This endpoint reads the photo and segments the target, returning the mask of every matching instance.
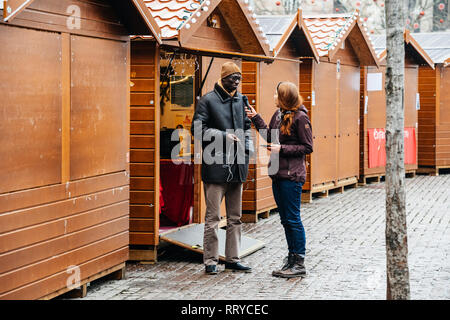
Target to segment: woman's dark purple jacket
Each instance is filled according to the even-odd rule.
[[[290,135],[283,135],[279,129],[281,122],[281,113],[279,109],[274,113],[268,127],[259,114],[256,115],[251,119],[257,130],[261,133],[262,128],[268,130],[266,135],[262,134],[262,137],[270,143],[278,143],[282,146],[279,155],[279,164],[277,172],[271,172],[270,164],[273,164],[274,158],[276,154],[272,152],[269,167],[269,174],[272,179],[287,179],[299,182],[305,183],[306,177],[305,156],[313,152],[313,147],[312,130],[310,120],[307,114],[307,110],[303,105],[295,113]],[[278,139],[270,134],[272,129],[276,129],[278,133]]]

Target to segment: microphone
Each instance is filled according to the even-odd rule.
[[[248,106],[250,106],[247,96],[243,95],[243,99],[245,104]]]

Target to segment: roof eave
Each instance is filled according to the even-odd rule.
[[[297,12],[293,18],[289,26],[284,33],[276,45],[273,50],[274,55],[272,56],[277,57],[281,50],[284,46],[289,38],[297,27],[302,31],[306,38],[310,48],[313,53],[313,57],[317,63],[320,63],[320,57],[318,52],[314,44],[311,36],[305,23],[304,23],[302,11],[300,8]]]
[[[411,45],[415,50],[429,66],[433,69],[434,69],[434,63],[432,59],[420,45],[411,35],[409,30],[405,30],[404,35],[405,43]]]
[[[198,29],[204,21],[208,18],[209,14],[208,13],[202,14],[203,8],[207,7],[210,14],[219,4],[222,0],[210,0],[210,5],[206,7],[206,2],[201,3],[198,8],[194,11],[192,13],[186,21],[181,26],[178,31],[178,40],[182,46],[186,45],[189,40]],[[197,16],[197,13],[200,13],[200,16]],[[196,19],[195,23],[192,19]]]
[[[380,61],[375,52],[375,51],[368,38],[368,35],[364,31],[363,27],[359,19],[359,10],[355,10],[354,14],[351,17],[352,21],[343,35],[339,39],[335,44],[334,42],[332,49],[328,51],[328,60],[331,61],[334,56],[340,48],[338,44],[339,44],[346,40],[356,26],[358,28],[369,51],[372,59],[372,62],[378,69],[380,65]]]
[[[292,20],[289,26],[285,31],[278,42],[275,46],[272,51],[274,57],[278,56],[278,55],[295,29],[298,25],[298,11],[297,13]]]
[[[236,0],[249,24],[259,44],[263,52],[266,56],[270,56],[271,55],[270,51],[270,47],[268,42],[266,43],[262,41],[261,37],[258,33],[255,22],[250,20],[250,15],[246,14],[245,13],[246,8],[247,10],[249,9],[248,4],[244,4],[243,1]]]
[[[314,43],[311,35],[304,21],[303,16],[303,11],[299,9],[298,14],[298,18],[297,16],[298,21],[297,23],[300,29],[303,31],[306,38],[313,53],[314,59],[319,65],[320,61],[320,56],[316,47]]]
[[[162,44],[161,31],[160,27],[159,26],[149,10],[148,9],[143,1],[144,0],[132,0],[136,8],[145,22],[147,26],[151,32],[156,41],[160,44]]]

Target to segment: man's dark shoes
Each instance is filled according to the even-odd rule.
[[[225,271],[231,271],[244,272],[248,273],[252,272],[252,268],[241,264],[239,262],[233,263],[227,263],[226,261],[225,266]]]
[[[217,265],[206,265],[205,268],[205,273],[208,274],[209,274],[213,275],[218,273],[218,269]]]

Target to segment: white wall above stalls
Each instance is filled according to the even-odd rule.
[[[4,5],[2,0],[1,2],[0,0],[0,9],[3,9],[3,5]]]

